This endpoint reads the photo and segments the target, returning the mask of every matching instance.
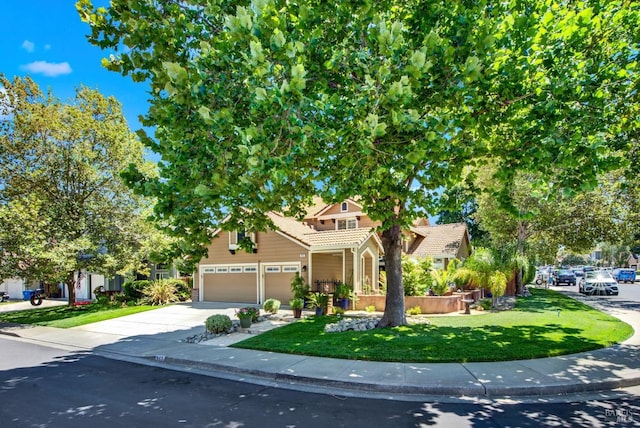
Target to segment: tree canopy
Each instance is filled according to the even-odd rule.
[[[517,171],[537,170],[555,190],[594,185],[598,171],[620,162],[620,151],[628,147],[630,129],[637,120],[638,3],[626,1],[463,2],[371,0],[348,2],[286,1],[282,0],[161,2],[113,0],[109,8],[95,8],[90,0],[81,0],[76,4],[81,18],[91,26],[90,42],[113,53],[105,62],[105,67],[149,84],[153,100],[145,124],[156,126],[155,138],[144,141],[161,156],[160,179],[150,179],[130,170],[129,182],[142,192],[157,197],[156,215],[171,222],[175,233],[184,235],[196,249],[210,242],[209,228],[239,226],[258,229],[269,226],[263,213],[272,209],[298,216],[316,193],[333,202],[357,195],[370,218],[380,221],[388,281],[386,309],[380,326],[405,323],[401,268],[401,230],[423,213],[434,213],[440,189],[458,181],[465,166],[497,158],[496,179],[509,183]]]
[[[140,268],[151,248],[158,247],[160,237],[146,220],[152,206],[151,200],[134,195],[121,178],[119,173],[130,164],[143,165],[143,145],[129,130],[118,102],[86,87],[77,88],[74,100],[63,102],[50,93],[44,94],[32,80],[16,78],[11,81],[0,74],[0,84],[5,94],[0,101],[0,232],[0,276],[40,280],[50,284],[67,283],[70,303],[74,301],[74,273],[84,269],[111,276],[118,272],[128,272]]]

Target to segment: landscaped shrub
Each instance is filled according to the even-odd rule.
[[[490,299],[485,298],[480,300],[479,300],[477,304],[484,310],[488,310],[491,309],[492,305],[492,300]]]
[[[374,305],[368,305],[370,306],[366,306],[365,309],[366,312],[375,312],[376,309]]]
[[[343,308],[336,306],[334,306],[332,310],[334,315],[344,315],[345,311]]]
[[[173,278],[174,279],[164,279],[163,281],[170,283],[176,288],[176,295],[179,301],[183,302],[191,299],[191,288],[188,283],[188,282],[181,279],[177,279]]]
[[[403,256],[402,261],[402,277],[405,296],[415,296],[424,295],[425,289],[424,285],[420,284],[421,270],[416,260]]]
[[[527,284],[531,283],[535,280],[536,272],[536,266],[532,263],[527,263],[524,269],[524,271],[523,284]]]
[[[420,306],[416,306],[411,308],[410,308],[406,311],[408,315],[420,315],[422,312]]]
[[[419,259],[402,256],[402,269],[404,292],[405,296],[422,296],[426,294],[426,290],[432,286],[433,279],[430,274],[433,264],[433,260],[429,257],[419,258]]]
[[[176,286],[171,280],[156,280],[143,290],[144,298],[145,303],[152,305],[162,305],[175,302],[179,300],[178,298]]]
[[[305,283],[304,279],[300,275],[297,271],[295,275],[292,279],[290,285],[292,293],[294,298],[298,298],[305,299],[310,291],[309,285]]]
[[[281,302],[277,299],[270,298],[265,301],[263,305],[263,309],[267,312],[272,314],[276,314],[280,308]]]
[[[224,333],[230,330],[232,326],[232,322],[229,316],[221,314],[217,314],[211,316],[206,319],[205,323],[205,327],[208,332],[216,334]]]
[[[151,281],[145,280],[137,280],[133,281],[127,281],[122,285],[123,292],[128,300],[132,301],[136,301],[144,297],[143,290],[152,283]]]

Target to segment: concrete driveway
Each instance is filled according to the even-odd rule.
[[[13,300],[9,302],[5,302],[0,304],[0,312],[4,312],[19,311],[23,310],[65,305],[69,302],[65,299],[44,299],[40,306],[35,306],[31,305],[29,301],[17,301]]]

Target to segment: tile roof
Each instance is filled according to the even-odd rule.
[[[312,205],[306,208],[306,213],[305,218],[309,218],[313,217],[328,206],[320,196],[314,196],[313,199]]]
[[[441,225],[411,227],[411,232],[415,233],[418,237],[409,249],[408,254],[421,257],[428,256],[440,256],[457,257],[462,242],[468,239],[467,227],[465,223],[454,223]]]
[[[318,231],[306,224],[274,212],[270,212],[268,216],[281,233],[293,238],[310,247],[323,247],[344,248],[362,244],[368,239],[373,232],[368,228],[364,228],[341,230]]]

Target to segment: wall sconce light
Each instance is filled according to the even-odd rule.
[[[235,250],[231,249],[229,250],[230,254],[234,255],[235,254]]]
[[[307,267],[308,266],[304,265],[302,267],[302,272],[307,272]]]

